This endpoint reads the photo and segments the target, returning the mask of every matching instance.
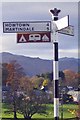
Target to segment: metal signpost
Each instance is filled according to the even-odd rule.
[[[50,11],[52,15],[52,36],[54,36],[54,38],[52,37],[53,38],[52,42],[53,40],[54,50],[54,56],[53,65],[53,69],[54,75],[53,73],[54,87],[54,120],[59,120],[59,75],[58,60],[58,45],[57,34],[58,32],[61,33],[59,32],[63,33],[64,31],[64,34],[71,35],[72,34],[73,36],[73,31],[74,33],[73,28],[72,30],[70,26],[70,30],[69,27],[69,15],[63,18],[58,20],[58,14],[59,14],[61,10],[59,10],[56,8],[55,8],[51,10]],[[69,29],[69,31],[68,33],[65,29]]]
[[[54,56],[53,65],[54,69],[53,67],[54,75],[53,74],[54,78],[54,120],[59,120],[59,89],[58,91],[59,87],[58,84],[59,80],[59,76],[58,63],[58,45],[57,34],[59,33],[67,35],[69,35],[73,36],[74,34],[74,30],[73,26],[70,26],[69,23],[69,15],[66,16],[58,20],[58,14],[59,14],[61,10],[58,10],[57,8],[53,8],[55,9],[50,10],[50,12],[52,15],[52,21],[39,21],[23,22],[3,22],[3,33],[17,33],[17,43],[29,43],[34,42],[32,43],[47,42],[52,42],[54,46]]]
[[[54,84],[54,120],[59,120],[59,91],[58,88],[59,90],[58,86],[59,76],[58,63],[58,47],[57,34],[57,30],[58,30],[57,26],[55,22],[56,21],[58,20],[58,15],[60,11],[61,10],[57,10],[56,7],[54,10],[50,10],[50,11],[52,15],[52,36],[54,36],[53,42],[54,52],[53,68],[53,72],[54,72],[53,76]]]

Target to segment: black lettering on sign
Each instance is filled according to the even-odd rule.
[[[32,27],[32,31],[34,31],[34,27]]]

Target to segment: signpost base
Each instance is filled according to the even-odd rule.
[[[59,120],[59,117],[55,117],[54,120]]]

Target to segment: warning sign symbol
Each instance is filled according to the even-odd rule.
[[[25,43],[26,41],[26,39],[23,34],[22,35],[18,41],[21,43]]]
[[[46,34],[42,37],[42,41],[49,41],[49,39],[47,35]]]

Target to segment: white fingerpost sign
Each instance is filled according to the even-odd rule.
[[[74,26],[69,25],[69,26],[58,31],[58,33],[64,34],[67,35],[74,36]]]
[[[33,21],[29,22],[3,22],[3,32],[6,33],[18,33],[31,32],[47,32],[51,31],[51,22],[49,21]]]
[[[60,30],[69,26],[69,15],[66,16],[56,21],[53,22],[57,24],[56,25],[58,29],[59,30]]]

